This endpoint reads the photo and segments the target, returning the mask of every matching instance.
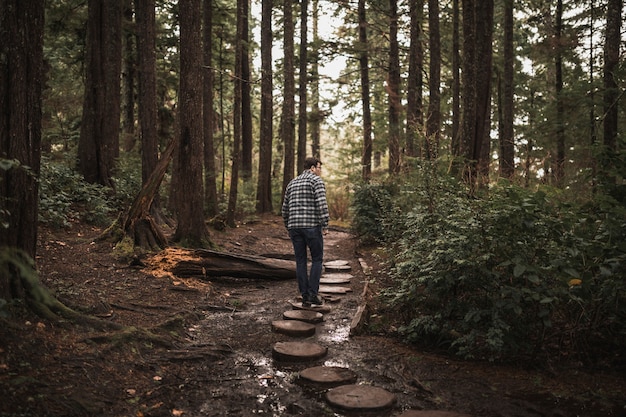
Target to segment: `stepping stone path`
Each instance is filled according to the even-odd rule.
[[[297,320],[308,323],[319,323],[323,321],[323,314],[319,312],[310,310],[288,310],[283,313],[283,318],[286,320]]]
[[[336,409],[352,413],[386,412],[390,412],[397,400],[396,395],[382,388],[365,384],[358,384],[358,375],[348,367],[319,365],[300,370],[297,381],[302,384],[326,390],[324,398],[328,405]],[[292,309],[285,311],[281,320],[276,320],[271,323],[272,331],[294,337],[312,337],[316,335],[316,328],[324,322],[324,315],[332,311],[329,302],[341,302],[341,298],[336,298],[332,295],[344,295],[353,290],[348,286],[353,277],[349,272],[351,268],[348,261],[337,260],[324,263],[324,272],[320,281],[320,295],[326,300],[322,306],[303,306],[301,302],[290,302]],[[302,363],[317,361],[328,356],[328,348],[312,341],[275,342],[272,351],[272,356],[277,362]],[[406,410],[399,417],[472,417],[470,416],[443,411],[425,410]]]

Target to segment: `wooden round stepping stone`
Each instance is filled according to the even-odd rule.
[[[324,267],[326,272],[344,272],[352,270],[350,265],[326,265],[325,263]]]
[[[349,261],[345,260],[335,260],[331,261],[328,261],[324,263],[324,266],[331,267],[338,266],[342,266],[349,265]]]
[[[315,343],[309,342],[277,342],[273,348],[273,357],[278,360],[285,361],[310,361],[322,358],[327,354],[328,350],[327,348]]]
[[[466,414],[461,414],[454,412],[449,411],[427,410],[408,410],[404,412],[398,417],[472,417]]]
[[[323,314],[317,311],[309,310],[288,310],[283,313],[283,318],[287,320],[297,320],[302,321],[308,323],[319,323],[323,321]]]
[[[331,389],[326,394],[326,399],[329,404],[348,411],[373,411],[385,409],[392,407],[396,400],[396,396],[385,389],[368,385],[343,385]]]
[[[334,274],[335,275],[347,275],[347,277],[337,276],[332,276],[333,274],[328,274],[330,275],[322,276],[320,279],[320,284],[349,284],[351,280],[351,275],[347,274]]]
[[[357,378],[357,374],[348,368],[335,366],[317,366],[315,367],[307,368],[300,372],[299,377],[303,382],[319,385],[326,387],[334,387],[340,385],[356,383]]]
[[[301,302],[292,302],[291,304],[293,309],[302,310],[306,310],[315,311],[323,314],[331,312],[331,308],[325,304],[320,306],[320,305],[303,306]]]
[[[306,337],[314,335],[316,331],[316,328],[314,324],[308,323],[302,321],[294,320],[276,320],[271,323],[272,330],[278,333],[284,334],[295,337]]]
[[[345,294],[352,291],[352,289],[348,287],[342,286],[340,286],[320,285],[319,290],[320,293],[339,294]]]

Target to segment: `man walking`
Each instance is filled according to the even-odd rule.
[[[293,245],[296,261],[296,273],[299,291],[302,297],[302,306],[321,305],[322,301],[318,295],[323,259],[323,237],[327,232],[329,217],[325,186],[321,176],[321,160],[310,156],[305,162],[303,172],[289,183],[286,189],[282,207],[282,216]],[[310,274],[307,274],[307,247],[310,252],[312,264]]]

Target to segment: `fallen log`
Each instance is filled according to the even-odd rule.
[[[241,255],[202,249],[188,251],[188,255],[175,263],[170,272],[176,276],[182,278],[194,277],[198,278],[222,276],[227,277],[283,280],[296,279],[295,261],[251,255]]]

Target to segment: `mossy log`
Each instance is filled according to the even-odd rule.
[[[198,249],[189,251],[189,255],[177,262],[171,270],[173,274],[179,277],[196,277],[200,278],[221,276],[239,278],[252,278],[281,280],[296,279],[296,267],[294,261],[250,255],[239,255],[209,250]]]

